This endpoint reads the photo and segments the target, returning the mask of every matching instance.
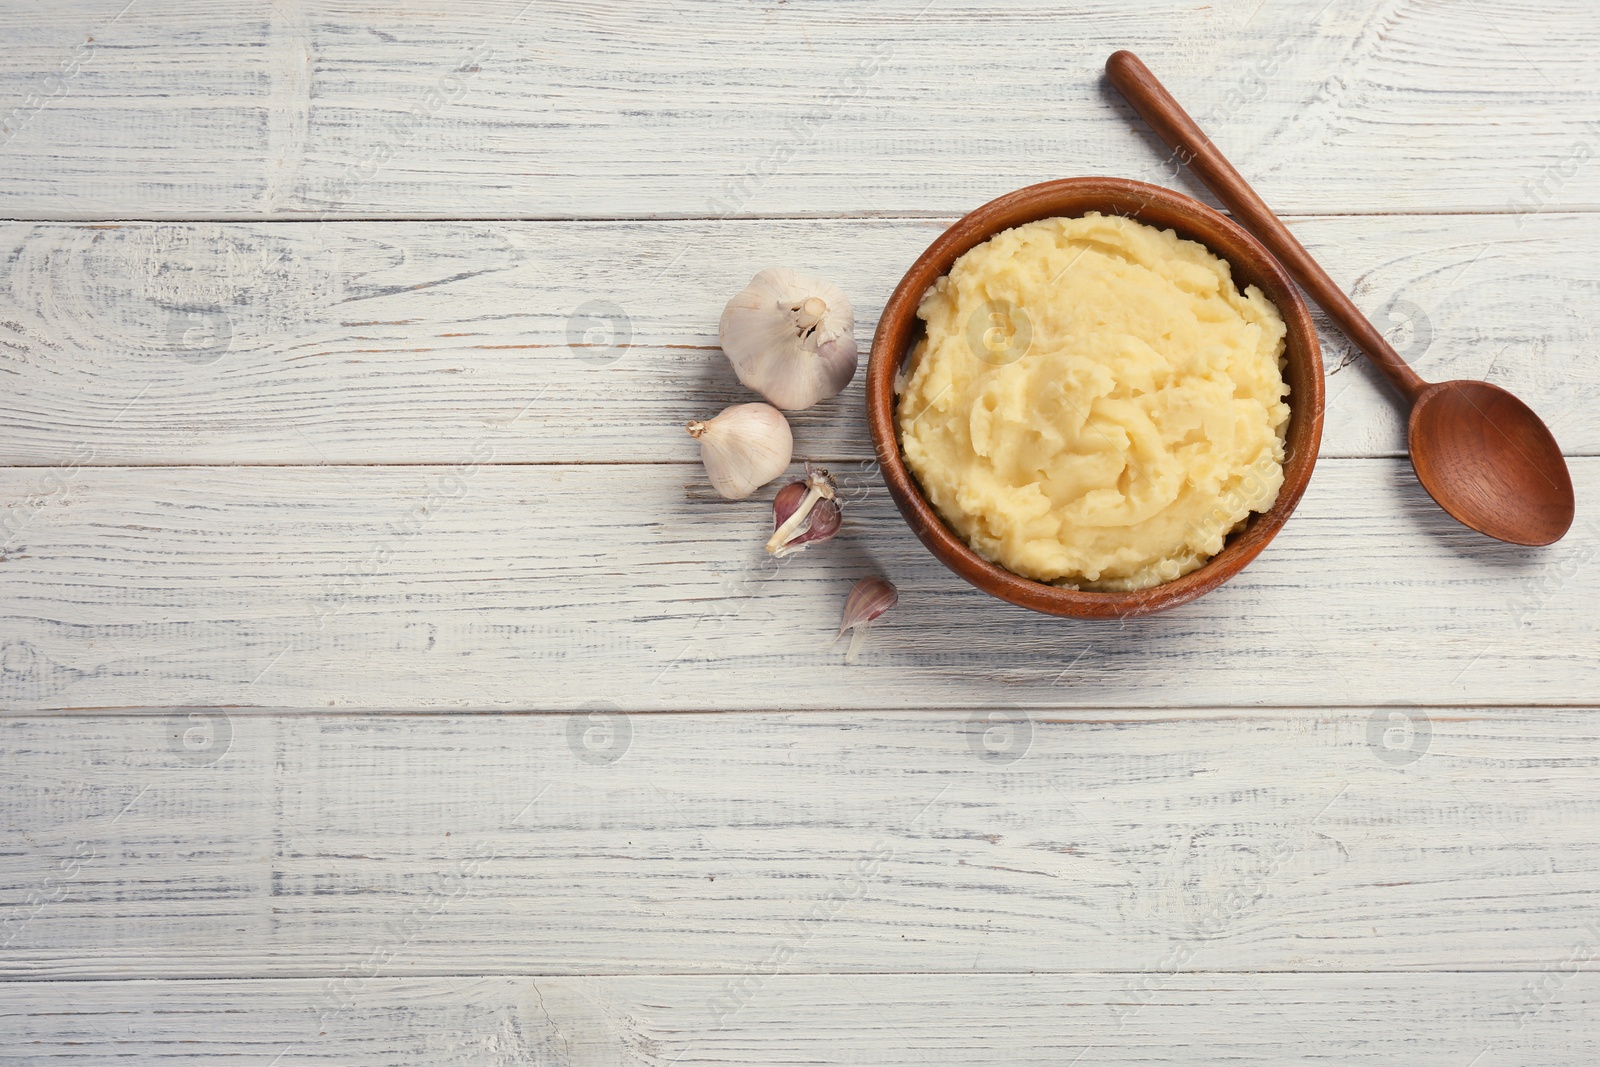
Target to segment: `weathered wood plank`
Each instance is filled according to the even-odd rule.
[[[693,461],[697,453],[681,424],[753,396],[738,385],[717,346],[716,325],[724,303],[761,267],[787,261],[837,279],[855,299],[863,349],[901,272],[949,220],[628,223],[11,225],[0,227],[0,254],[9,265],[0,288],[0,463],[46,465],[86,459],[103,464],[458,463],[492,432],[496,462]],[[1295,230],[1428,376],[1488,378],[1519,393],[1545,415],[1569,453],[1600,453],[1600,373],[1592,356],[1600,325],[1599,215],[1548,215],[1519,227],[1511,217],[1336,217],[1293,220]],[[1386,387],[1358,362],[1330,377],[1325,456],[1403,455],[1404,427]],[[794,417],[800,457],[869,459],[858,378],[846,395]],[[1324,333],[1325,363],[1334,371],[1349,348],[1331,328]]]
[[[1300,1062],[1497,1067],[1512,1064],[1588,1067],[1600,1053],[1595,1024],[1600,1008],[1591,981],[1558,972],[1551,1001],[1525,1017],[1524,975],[1469,973],[1417,975],[1218,975],[1169,977],[1135,1010],[1123,997],[1128,975],[993,975],[751,976],[743,999],[731,998],[719,980],[700,977],[482,977],[361,980],[348,989],[312,981],[13,984],[0,988],[0,1025],[12,1038],[0,1050],[0,1063],[135,1061],[205,1065],[234,1062],[393,1067],[461,1063],[491,1067],[581,1063],[587,1067],[816,1063],[1037,1065],[1059,1067],[1071,1063],[1206,1066]]]
[[[304,3],[184,0],[155,5],[109,0],[73,6],[26,0],[0,10],[1,216],[14,218],[299,217],[626,217],[957,212],[1034,180],[1084,173],[1170,175],[1165,155],[1100,79],[1107,54],[1135,45],[1276,207],[1287,212],[1578,209],[1600,208],[1600,93],[1592,58],[1600,49],[1600,10],[1587,0],[1421,2],[1417,0],[1166,1],[1131,12],[1118,0],[978,6],[907,0],[863,6],[842,0],[770,5],[684,0],[640,4],[631,0],[494,1],[469,6],[358,0],[328,10]]]
[[[760,550],[771,524],[765,497],[726,502],[711,491],[698,467],[650,465],[268,468],[85,468],[0,470],[9,539],[0,586],[1,703],[14,709],[195,705],[554,709],[602,698],[639,710],[967,706],[1003,700],[1043,706],[1349,705],[1383,703],[1592,703],[1600,684],[1593,606],[1600,591],[1600,459],[1572,461],[1580,514],[1568,539],[1544,551],[1501,545],[1456,525],[1422,492],[1405,460],[1325,460],[1296,516],[1263,556],[1229,585],[1179,610],[1123,623],[1052,619],[1009,606],[970,588],[937,563],[912,536],[870,469],[836,467],[848,514],[840,537],[779,564]],[[833,639],[848,586],[876,569],[900,585],[900,606],[876,629],[860,664],[849,665]]]
[[[786,973],[1124,971],[1129,995],[1139,972],[1558,968],[1579,943],[1599,944],[1600,844],[1591,830],[1600,814],[1600,719],[1592,709],[1489,712],[1358,708],[1315,716],[1275,711],[1014,713],[770,714],[437,716],[205,713],[9,720],[3,734],[7,767],[0,973],[9,978],[310,977],[333,975],[747,973],[780,959]]]

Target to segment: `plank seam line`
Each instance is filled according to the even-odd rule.
[[[749,968],[710,971],[584,972],[435,972],[378,976],[376,980],[392,982],[455,979],[588,979],[721,978],[749,973]],[[1080,977],[1140,975],[1151,973],[1152,968],[1113,970],[950,971],[931,970],[909,971],[783,971],[773,977],[810,978],[921,977],[1025,978]],[[1412,968],[1349,970],[1204,970],[1165,972],[1173,977],[1216,977],[1273,975],[1326,977],[1388,975],[1477,974],[1495,976],[1537,973],[1549,966],[1532,964],[1519,968]],[[171,982],[313,982],[350,976],[347,971],[288,976],[207,976],[203,975],[33,978],[0,976],[0,985],[113,984]]]
[[[411,223],[576,223],[580,224],[695,223],[754,223],[800,221],[920,222],[959,219],[962,213],[953,211],[926,212],[893,211],[880,213],[814,213],[713,216],[678,214],[646,215],[358,215],[327,217],[310,212],[292,217],[226,213],[141,218],[109,215],[2,217],[0,223],[33,224],[305,224],[309,225]],[[1518,216],[1530,213],[1511,208],[1411,210],[1376,211],[1351,209],[1288,211],[1276,213],[1284,219],[1411,217],[1424,218]],[[1600,213],[1600,206],[1577,205],[1532,214],[1556,218]]]
[[[460,460],[431,462],[315,463],[280,463],[258,462],[228,463],[111,463],[74,465],[75,471],[156,470],[276,469],[299,470],[357,470],[370,468],[423,469],[460,466]],[[521,467],[557,468],[606,467],[700,467],[699,459],[660,459],[608,460],[515,460],[479,462],[477,466],[510,468]],[[1405,458],[1403,452],[1356,456],[1323,455],[1318,457],[1318,463],[1363,463],[1388,462]],[[0,464],[0,473],[11,471],[22,472],[55,469],[57,462]],[[869,464],[873,460],[867,455],[845,456],[811,456],[812,462]],[[1563,458],[1582,460],[1600,458],[1600,453],[1578,452],[1562,452]]]
[[[1246,721],[1259,722],[1275,713],[1325,712],[1331,715],[1392,708],[1461,712],[1460,722],[1476,721],[1480,711],[1499,721],[1507,711],[1561,710],[1587,712],[1600,711],[1593,702],[1451,703],[1395,703],[1369,702],[1348,704],[1260,705],[1232,709],[1209,705],[1145,705],[1009,706],[1028,713],[1037,722],[1044,716],[1060,716],[1062,723],[1122,725],[1152,725],[1166,723]],[[0,711],[0,722],[56,718],[71,718],[164,716],[194,709],[221,710],[256,717],[323,717],[341,719],[368,717],[436,718],[450,716],[536,717],[574,714],[575,709],[363,707],[248,706],[219,704],[191,705],[142,705],[36,709],[24,711]],[[994,705],[952,704],[930,708],[888,707],[796,709],[622,709],[630,715],[689,716],[778,716],[787,715],[855,717],[864,716],[931,719],[992,709]],[[1085,717],[1106,712],[1126,713],[1163,712],[1175,715],[1170,719],[1151,718],[1132,721],[1119,718],[1104,720]],[[1443,716],[1437,722],[1458,721]]]

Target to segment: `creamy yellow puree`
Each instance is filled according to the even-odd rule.
[[[907,365],[897,410],[904,457],[930,501],[954,531],[982,556],[1028,578],[1087,589],[1132,591],[1172,580],[1201,566],[1250,512],[1270,509],[1282,484],[1283,436],[1289,415],[1282,369],[1286,325],[1275,307],[1254,285],[1239,293],[1226,263],[1199,244],[1124,218],[1090,214],[1081,218],[1051,218],[1006,230],[964,254],[924,296],[918,311],[927,329]]]

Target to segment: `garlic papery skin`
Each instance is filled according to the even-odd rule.
[[[851,639],[846,655],[846,663],[854,663],[872,623],[898,603],[898,592],[892,582],[880,576],[869,576],[858,581],[851,589],[844,609],[842,623],[835,641],[847,631],[851,631]]]
[[[805,481],[793,483],[780,490],[774,500],[774,532],[765,546],[767,553],[780,558],[801,551],[809,545],[830,539],[838,530],[842,520],[842,511],[835,497],[834,483],[826,470],[809,468]]]
[[[700,442],[701,458],[712,486],[726,499],[743,499],[784,472],[791,462],[793,445],[791,430],[782,412],[764,402],[729,406],[712,419],[687,423],[688,433]]]
[[[759,393],[776,406],[786,410],[803,410],[842,391],[855,375],[858,361],[852,306],[843,291],[831,283],[808,277],[788,268],[776,267],[760,271],[743,290],[729,301],[720,319],[719,340],[741,383]]]

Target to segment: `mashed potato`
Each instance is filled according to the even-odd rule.
[[[1282,483],[1283,437],[1289,415],[1282,367],[1286,328],[1276,308],[1255,286],[1239,293],[1226,263],[1199,244],[1124,218],[1091,215],[1038,221],[1003,232],[966,253],[925,295],[918,310],[927,331],[905,368],[897,414],[905,460],[942,518],[980,555],[1028,578],[1094,590],[1132,590],[1154,586],[1194,570],[1222,548],[1225,537],[1252,512],[1270,509]]]

